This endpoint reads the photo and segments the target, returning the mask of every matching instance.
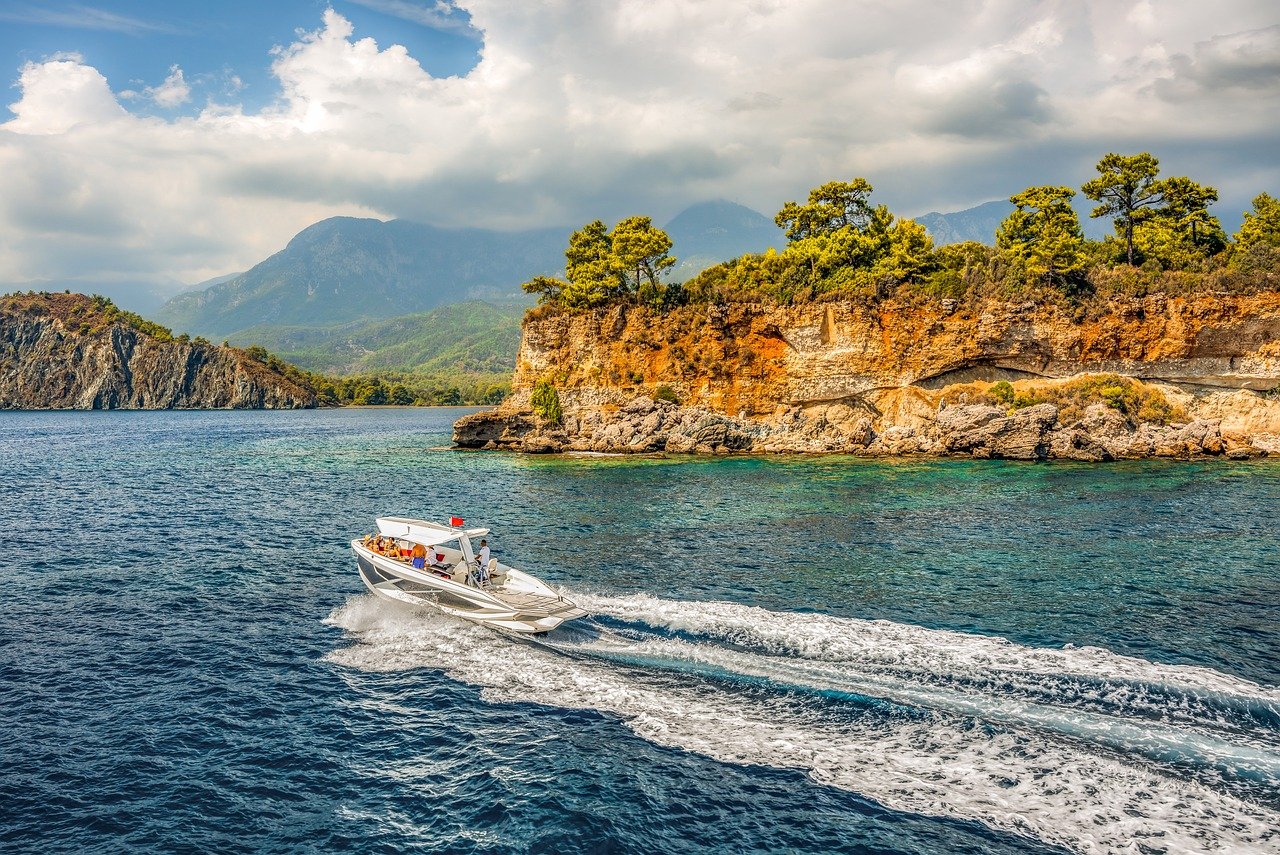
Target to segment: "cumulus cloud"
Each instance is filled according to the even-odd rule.
[[[42,63],[27,62],[22,68],[18,84],[23,92],[22,100],[8,106],[16,117],[0,128],[21,134],[66,134],[78,125],[89,126],[107,124],[125,117],[126,113],[115,98],[106,79],[95,69],[84,64],[83,58],[77,54],[64,54]]]
[[[1170,169],[1218,185],[1227,204],[1280,183],[1273,155],[1280,84],[1274,77],[1275,14],[1258,2],[1164,5],[1156,15],[1145,2],[1079,3],[974,0],[961,4],[764,0],[623,0],[586,4],[468,0],[457,4],[484,38],[480,64],[464,77],[434,78],[400,45],[377,45],[331,9],[317,28],[273,53],[280,98],[265,109],[249,112],[234,103],[211,103],[195,115],[164,119],[127,113],[100,74],[77,57],[25,65],[12,121],[0,126],[0,282],[84,275],[191,282],[258,262],[308,223],[336,213],[419,219],[445,225],[565,225],[641,212],[663,219],[695,201],[727,196],[768,212],[824,180],[862,175],[877,185],[877,196],[904,213],[951,209],[1015,192],[1032,183],[1080,184],[1105,151],[1153,150]],[[150,97],[160,106],[175,106],[191,96],[177,66]]]
[[[166,109],[173,109],[191,101],[191,89],[186,80],[182,70],[177,64],[170,67],[170,73],[160,85],[152,87],[145,87],[140,93],[129,90],[120,91],[120,96],[129,99],[141,98],[149,101],[159,107]]]

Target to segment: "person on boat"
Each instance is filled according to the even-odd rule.
[[[481,548],[476,558],[478,566],[477,580],[482,583],[487,580],[487,569],[490,557],[490,549],[486,539],[482,539],[480,543]]]
[[[420,543],[415,543],[412,548],[411,553],[411,558],[412,566],[417,569],[425,569],[426,557],[427,552],[425,547]]]

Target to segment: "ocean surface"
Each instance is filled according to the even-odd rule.
[[[0,850],[7,852],[780,852],[963,853],[1280,851],[1280,462],[1060,464],[825,458],[638,459],[521,457],[445,450],[457,410],[356,409],[318,412],[0,413]],[[560,586],[611,632],[564,631],[547,648],[513,641],[464,622],[372,599],[361,587],[347,544],[387,513],[442,519],[452,513],[492,528],[495,554]]]

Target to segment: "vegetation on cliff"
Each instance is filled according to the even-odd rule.
[[[1166,425],[1187,419],[1187,414],[1170,400],[1159,387],[1113,373],[1085,375],[1060,382],[1046,382],[1022,381],[1017,386],[1005,380],[954,385],[945,390],[941,399],[949,404],[973,405],[980,404],[1001,407],[1010,413],[1042,404],[1052,404],[1057,408],[1060,420],[1067,425],[1081,420],[1090,406],[1100,404],[1123,415],[1133,425],[1145,423]]]
[[[667,290],[661,279],[677,262],[669,253],[673,242],[665,231],[654,226],[650,218],[636,216],[623,219],[610,232],[602,221],[596,220],[571,233],[566,251],[566,275],[564,279],[538,275],[521,286],[526,292],[538,294],[541,302],[575,308],[593,308],[613,301],[634,299],[646,304],[660,304]]]
[[[748,254],[712,267],[685,283],[663,283],[663,271],[669,269],[670,241],[644,217],[624,219],[610,233],[599,220],[570,235],[564,279],[537,277],[524,285],[548,311],[589,309],[620,303],[667,309],[680,305],[746,302],[787,305],[817,300],[881,301],[891,297],[911,299],[1036,298],[1087,305],[1116,295],[1185,294],[1209,291],[1245,294],[1274,290],[1280,285],[1280,203],[1265,193],[1257,197],[1238,234],[1229,238],[1209,210],[1218,197],[1215,189],[1184,176],[1160,178],[1158,159],[1147,152],[1128,156],[1111,153],[1097,163],[1098,176],[1080,187],[1085,196],[1099,203],[1091,216],[1112,218],[1116,234],[1101,241],[1086,240],[1071,201],[1077,193],[1072,187],[1035,186],[1010,197],[1016,209],[1001,223],[994,248],[972,241],[937,248],[923,226],[871,201],[873,187],[865,178],[829,182],[812,190],[805,202],[787,201],[775,218],[789,240],[783,251]]]

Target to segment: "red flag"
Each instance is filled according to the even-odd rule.
[[[453,527],[461,527],[464,523],[464,519],[456,516],[451,516],[450,521],[450,525]]]

